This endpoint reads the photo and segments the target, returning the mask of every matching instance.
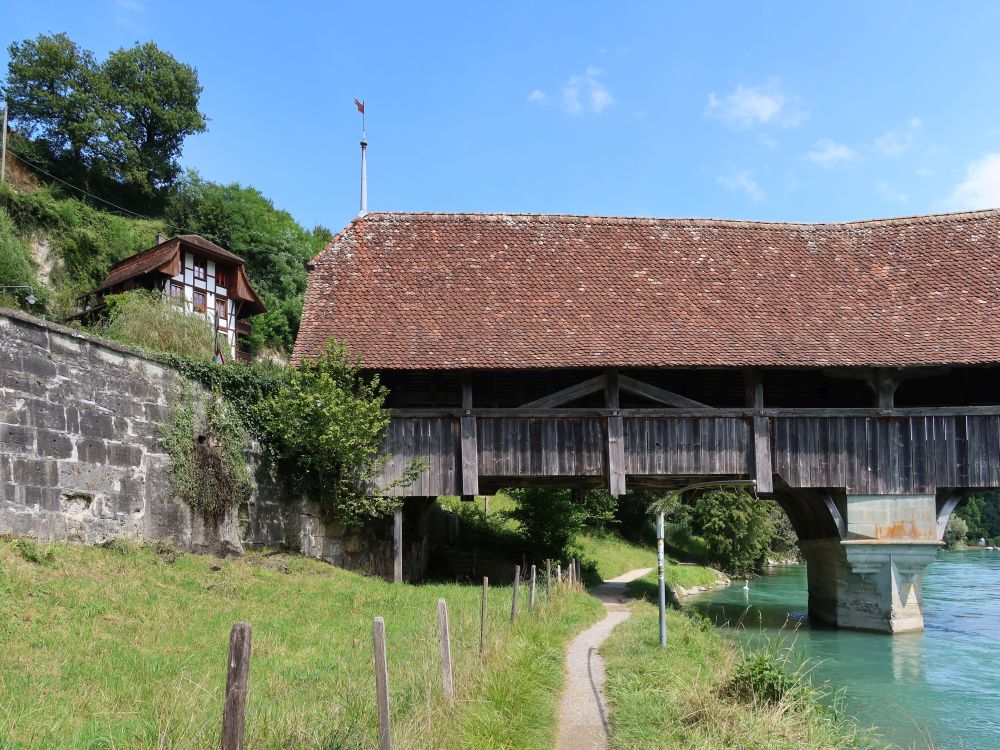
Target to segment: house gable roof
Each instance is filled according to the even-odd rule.
[[[434,214],[372,213],[356,219],[314,259],[293,359],[317,355],[329,337],[337,337],[362,354],[366,366],[377,369],[504,369],[574,367],[904,366],[1000,363],[1000,211],[986,211],[830,224],[765,223],[706,219],[664,219],[495,214]]]

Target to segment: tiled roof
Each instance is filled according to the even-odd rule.
[[[205,251],[221,260],[227,260],[240,265],[245,263],[243,258],[209,241],[198,235],[184,234],[160,243],[151,248],[124,259],[111,267],[107,277],[95,291],[99,292],[117,285],[129,279],[158,270],[172,260],[182,244]]]
[[[313,262],[294,359],[316,355],[329,337],[337,337],[362,354],[366,367],[398,369],[709,366],[904,366],[1000,362],[1000,211],[988,211],[832,224],[797,224],[685,219],[608,218],[579,216],[374,213],[355,219]]]

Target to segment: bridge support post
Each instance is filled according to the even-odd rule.
[[[803,541],[800,546],[807,565],[810,616],[838,627],[894,633],[923,630],[922,603],[922,580],[924,568],[935,559],[938,548],[935,496],[931,495],[847,495],[846,538]]]

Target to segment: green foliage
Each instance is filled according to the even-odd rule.
[[[255,189],[237,184],[222,185],[203,180],[196,172],[188,172],[173,191],[166,209],[167,220],[176,231],[194,232],[243,257],[247,262],[247,274],[269,309],[267,313],[252,318],[252,333],[244,342],[249,352],[256,353],[265,346],[290,353],[299,326],[307,276],[307,264],[330,239],[329,230],[319,227],[308,233],[286,212],[275,209],[274,204]]]
[[[778,503],[772,500],[764,500],[772,532],[771,538],[768,544],[768,556],[775,559],[799,559],[798,537],[787,515]]]
[[[177,159],[185,136],[206,130],[204,117],[197,108],[201,90],[195,69],[180,62],[151,42],[113,52],[103,64],[98,64],[92,53],[77,46],[66,34],[44,35],[10,45],[7,77],[3,90],[9,102],[12,125],[30,142],[30,158],[43,160],[50,171],[97,192],[115,192],[119,202],[128,202],[129,196],[147,201],[172,181],[178,173]]]
[[[564,557],[568,544],[583,527],[588,517],[584,505],[573,501],[571,490],[559,489],[524,488],[505,491],[517,501],[515,508],[507,512],[509,517],[520,524],[529,552],[533,559],[560,559]]]
[[[947,549],[957,549],[963,547],[966,540],[969,534],[969,527],[966,521],[953,512],[948,521],[943,537],[943,541]]]
[[[700,494],[694,505],[692,515],[694,523],[707,544],[711,560],[728,573],[739,575],[747,575],[753,572],[766,555],[773,532],[773,527],[769,518],[767,504],[742,490],[713,489]]]
[[[219,518],[230,508],[246,500],[252,489],[249,472],[243,452],[246,435],[242,423],[218,393],[210,394],[205,403],[195,403],[194,396],[190,393],[174,407],[171,422],[163,431],[164,449],[171,459],[170,477],[175,493],[194,510],[207,518]]]
[[[186,136],[206,131],[205,117],[198,109],[201,88],[195,68],[178,61],[170,54],[161,50],[151,41],[128,49],[123,48],[111,53],[102,67],[102,91],[113,127],[108,138],[110,153],[106,162],[111,168],[113,177],[123,184],[133,186],[148,195],[173,182],[180,170],[177,161]]]
[[[93,328],[95,333],[118,342],[150,350],[155,350],[211,360],[215,351],[215,335],[211,324],[200,316],[188,315],[161,295],[149,290],[135,290],[130,292],[104,297],[107,305],[105,318]]]
[[[5,209],[0,206],[0,286],[31,286],[37,299],[36,306],[44,307],[48,293],[46,289],[37,283],[35,270],[28,244],[18,232],[11,217]],[[0,306],[16,308],[28,306],[25,300],[27,291],[16,293],[11,290],[6,292],[0,292]]]
[[[162,224],[156,221],[127,219],[96,210],[76,199],[55,197],[49,190],[42,189],[29,193],[18,192],[8,185],[0,186],[0,212],[5,212],[13,222],[14,234],[22,238],[34,233],[51,242],[55,262],[51,277],[54,292],[47,310],[57,318],[79,311],[79,297],[99,285],[104,278],[110,265],[150,246],[157,232],[162,230]]]
[[[767,650],[748,653],[736,666],[729,678],[722,687],[722,693],[726,696],[744,703],[759,704],[775,704],[808,696],[810,690],[808,682],[799,670],[790,668],[790,653]]]
[[[11,547],[21,558],[28,562],[36,564],[48,564],[53,562],[55,558],[54,552],[51,547],[42,547],[33,541],[26,539],[17,539],[12,542]]]
[[[979,539],[983,538],[990,540],[1000,535],[1000,492],[994,491],[987,491],[980,494],[972,495],[954,511],[952,518],[961,518],[968,525],[967,538],[972,542],[978,544]]]
[[[358,359],[350,354],[344,345],[330,340],[324,356],[304,361],[298,368],[289,368],[284,385],[259,406],[268,448],[286,480],[297,490],[320,503],[332,515],[347,523],[356,523],[388,515],[399,505],[399,499],[367,495],[368,484],[388,458],[378,456],[389,420],[388,412],[383,407],[387,392],[376,377],[369,379],[361,375]],[[407,470],[400,484],[412,482],[425,467],[415,462]]]

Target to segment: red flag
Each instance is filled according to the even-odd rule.
[[[365,107],[364,102],[359,100],[355,98],[354,101],[360,114],[365,114]]]

